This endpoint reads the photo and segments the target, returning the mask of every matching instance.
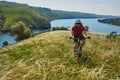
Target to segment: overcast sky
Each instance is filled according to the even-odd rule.
[[[53,9],[61,10],[74,11],[84,12],[91,13],[101,14],[108,15],[120,15],[120,0],[6,0],[9,1],[23,3],[30,4],[28,5],[34,6],[45,7]]]

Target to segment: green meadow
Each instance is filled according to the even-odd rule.
[[[70,31],[52,31],[40,34],[39,34],[33,37],[12,45],[9,45],[0,49],[0,80],[119,80],[120,78],[120,36],[117,36],[113,41],[105,37],[107,36],[102,34],[88,33],[90,37],[91,35],[91,40],[87,40],[87,42],[83,49],[83,54],[81,63],[79,64],[74,60],[73,51],[73,41],[68,38],[70,35]],[[84,57],[88,57],[85,60]]]

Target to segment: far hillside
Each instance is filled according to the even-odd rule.
[[[34,7],[32,7],[30,8],[38,12],[39,13],[40,13],[44,16],[48,18],[49,20],[60,19],[65,19],[78,18],[97,18],[101,17],[99,18],[103,17],[107,17],[109,16],[99,15],[98,15],[90,13],[76,12],[72,11],[74,12],[70,11],[66,11],[58,10],[52,10],[48,8]]]
[[[40,29],[38,28],[42,29],[46,29],[50,28],[50,24],[48,20],[39,13],[39,14],[31,9],[29,9],[29,6],[22,4],[7,2],[2,1],[1,3],[0,1],[0,8],[1,6],[0,11],[0,30],[4,31],[8,31],[12,30],[11,27],[13,25],[17,22],[20,21],[24,22],[27,26],[33,29]]]
[[[120,26],[120,18],[110,18],[112,19],[107,19],[97,20],[100,22],[110,24]]]

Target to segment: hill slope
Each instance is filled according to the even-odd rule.
[[[0,29],[3,30],[11,30],[11,26],[15,24],[15,23],[19,21],[23,21],[27,26],[33,28],[33,29],[36,28],[42,28],[40,29],[45,28],[50,28],[50,24],[48,20],[44,17],[36,12],[29,8],[29,6],[22,4],[14,3],[10,2],[6,2],[2,1],[0,3]],[[1,17],[1,16],[5,18],[4,19],[2,18]]]
[[[115,42],[111,42],[111,41],[106,39],[104,35],[93,34],[89,33],[89,35],[93,38],[90,40],[88,40],[86,45],[83,49],[83,56],[87,56],[87,60],[85,61],[84,62],[84,57],[80,66],[73,60],[73,54],[72,49],[73,45],[73,41],[68,39],[69,34],[71,33],[68,31],[55,31],[53,32],[49,32],[41,34],[38,35],[34,37],[23,41],[13,45],[5,47],[0,49],[0,80],[8,80],[6,79],[15,80],[20,80],[24,79],[25,80],[41,80],[39,79],[48,80],[58,80],[62,79],[67,80],[103,80],[116,79],[120,79],[120,54],[119,56],[120,50],[120,41],[119,43],[120,37],[118,36]]]

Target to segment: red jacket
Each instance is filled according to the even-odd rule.
[[[80,27],[74,26],[73,25],[72,30],[74,33],[74,35],[82,35],[83,33],[84,30],[85,32],[85,27],[83,26],[78,26]]]

